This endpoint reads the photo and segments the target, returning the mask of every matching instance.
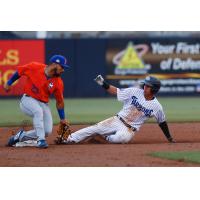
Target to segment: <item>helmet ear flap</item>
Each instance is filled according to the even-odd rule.
[[[154,95],[156,93],[155,89],[151,87],[151,90]]]
[[[152,90],[153,95],[154,94],[158,93],[158,92],[160,88],[161,87],[157,88],[151,88]]]
[[[154,94],[156,94],[157,93],[159,89],[153,87],[149,87],[151,88],[151,92]],[[140,89],[144,89],[145,83],[140,83],[139,85]]]
[[[154,91],[156,90],[152,87],[150,87],[152,93],[154,94],[158,91]],[[142,88],[143,89],[144,89],[145,83],[143,83]]]
[[[140,89],[144,89],[144,87],[145,83],[141,82],[139,84]]]

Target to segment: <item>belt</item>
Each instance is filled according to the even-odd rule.
[[[132,131],[136,131],[137,129],[134,127],[133,127],[129,124],[121,117],[118,115],[116,115],[121,122],[127,127],[131,129]]]
[[[46,104],[48,102],[41,101],[43,100],[39,100],[35,98],[33,99],[35,99],[41,102]],[[25,95],[23,96],[34,98],[30,96],[26,94],[24,94]]]

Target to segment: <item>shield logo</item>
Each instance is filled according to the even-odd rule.
[[[49,88],[52,88],[53,87],[53,83],[51,83],[53,82],[49,83]]]

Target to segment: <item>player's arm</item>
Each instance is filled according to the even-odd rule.
[[[58,113],[60,119],[60,123],[67,125],[69,125],[69,123],[66,118],[65,114],[64,105],[64,99],[60,100],[57,100],[56,98],[56,105]]]
[[[165,136],[169,142],[174,143],[175,142],[172,137],[169,130],[168,125],[166,121],[165,121],[161,123],[159,123],[159,126],[163,132]]]
[[[11,86],[14,82],[20,78],[20,76],[17,70],[12,76],[4,85],[4,89],[6,92],[10,91],[11,87]]]
[[[23,76],[27,76],[29,71],[32,67],[34,63],[30,63],[26,64],[22,66],[18,66],[17,69],[17,70],[7,82],[7,83],[4,84],[4,89],[7,93],[11,88],[11,85],[22,76],[25,75]]]
[[[93,80],[98,84],[104,88],[108,93],[115,95],[117,95],[117,87],[114,86],[107,83],[101,75],[99,75]]]
[[[66,118],[64,107],[65,107],[64,103],[63,90],[63,84],[62,83],[59,89],[58,87],[54,93],[54,94],[56,101],[56,106],[60,120],[60,123],[64,124],[69,125],[69,123]]]
[[[59,117],[60,117],[60,121],[63,122],[61,121],[65,121],[65,117],[64,104],[64,100],[56,100],[56,105]]]
[[[155,117],[159,126],[164,134],[168,141],[174,143],[172,142],[176,142],[173,140],[173,138],[170,133],[167,122],[166,121],[164,112],[162,106],[161,106],[159,110],[155,113]]]

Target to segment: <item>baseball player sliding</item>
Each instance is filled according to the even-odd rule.
[[[69,135],[67,139],[64,143],[68,144],[73,143],[78,143],[82,141],[91,136],[95,136],[97,134],[101,135],[104,139],[110,143],[126,143],[130,142],[134,135],[136,131],[138,131],[143,123],[148,119],[154,116],[165,136],[169,142],[175,142],[170,134],[163,110],[161,105],[158,101],[155,96],[159,90],[161,85],[160,81],[156,78],[151,76],[146,77],[140,88],[132,87],[125,89],[120,89],[106,83],[104,79],[100,74],[94,80],[101,86],[109,93],[117,96],[118,101],[123,102],[123,107],[120,112],[117,113],[117,115],[105,120],[98,123],[94,125],[80,130],[73,133]]]
[[[34,62],[21,66],[17,67],[17,70],[4,86],[4,88],[7,92],[11,89],[11,85],[18,79],[23,76],[27,77],[26,83],[24,87],[24,94],[22,98],[21,97],[20,107],[23,112],[33,118],[33,123],[34,129],[26,132],[23,130],[21,130],[9,139],[8,146],[13,146],[17,143],[29,140],[37,140],[37,147],[42,148],[47,148],[48,145],[45,139],[52,131],[53,124],[52,117],[50,109],[48,105],[50,95],[53,93],[56,99],[56,104],[61,124],[69,124],[65,118],[63,93],[64,87],[63,82],[60,76],[64,71],[64,70],[70,68],[67,64],[67,60],[64,56],[60,55],[55,55],[50,58],[49,66],[45,64]]]

